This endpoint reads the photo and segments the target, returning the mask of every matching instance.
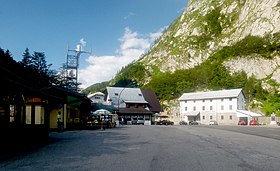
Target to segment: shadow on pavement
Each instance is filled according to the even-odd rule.
[[[19,138],[9,139],[9,141],[0,141],[0,162],[2,162],[13,159],[14,158],[20,158],[29,154],[31,154],[39,150],[40,149],[50,145],[54,145],[58,143],[60,143],[66,146],[67,149],[67,143],[73,141],[73,142],[82,140],[84,141],[87,137],[89,135],[93,135],[93,136],[95,140],[90,140],[97,145],[104,143],[104,139],[109,137],[109,139],[113,141],[116,139],[123,139],[126,137],[119,137],[125,135],[118,135],[118,130],[128,129],[124,126],[122,126],[115,128],[111,128],[104,130],[96,129],[98,130],[83,130],[65,131],[60,133],[58,132],[50,132],[48,138],[46,139],[39,139],[39,140],[35,138]],[[112,147],[108,146],[106,147],[110,148]],[[113,130],[113,132],[110,131]],[[111,134],[113,135],[108,135]]]

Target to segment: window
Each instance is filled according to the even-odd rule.
[[[150,120],[150,115],[145,115],[145,120]]]
[[[187,107],[185,107],[185,111],[187,111]]]
[[[222,104],[221,106],[221,110],[224,110],[224,106]]]
[[[202,100],[202,102],[205,102],[205,100]]]
[[[44,107],[40,106],[35,106],[35,124],[44,124],[44,118],[45,114],[44,111]]]
[[[139,93],[138,95],[141,96],[143,95]]]
[[[10,105],[10,121],[11,123],[15,121],[15,110],[16,112],[15,107],[14,105]]]
[[[193,111],[196,111],[196,106],[194,106],[193,109]]]
[[[205,110],[205,106],[202,106],[202,110],[204,111]]]
[[[210,110],[212,111],[213,110],[213,106],[210,106]]]
[[[229,116],[230,120],[232,120],[232,115]]]
[[[115,96],[118,96],[118,93],[115,93]]]
[[[221,115],[221,120],[225,119],[224,118],[224,117],[225,116]]]
[[[31,105],[27,105],[26,108],[26,119],[25,117],[26,122],[24,123],[28,124],[31,124]]]
[[[210,99],[210,102],[212,102],[212,99]]]
[[[210,116],[210,120],[214,119],[213,118],[211,114]]]
[[[184,102],[187,103],[187,101]]]
[[[25,123],[28,124],[44,124],[44,120],[45,116],[44,107],[39,105],[37,106],[38,105],[34,106],[28,105],[26,107],[26,118]]]
[[[205,120],[205,116],[203,116],[203,120]]]
[[[232,101],[232,98],[229,98],[229,101]]]
[[[194,99],[193,103],[197,102],[195,101]]]
[[[223,100],[225,99],[221,99],[221,102],[225,101]]]
[[[229,110],[232,110],[232,105],[229,105]]]

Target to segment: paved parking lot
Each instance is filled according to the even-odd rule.
[[[61,133],[51,133],[49,143],[33,149],[30,151],[26,151],[0,162],[0,170],[19,170],[23,171],[28,170],[83,170],[137,170],[185,170],[197,171],[204,170],[232,170],[237,171],[250,170],[254,171],[279,170],[280,166],[280,144],[278,139],[255,135],[255,133],[248,133],[235,130],[255,130],[260,128],[242,127],[204,126],[141,126],[132,125],[113,129],[106,129],[105,131],[97,130],[68,131]],[[268,133],[278,128],[267,128]]]

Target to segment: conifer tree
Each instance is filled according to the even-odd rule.
[[[23,65],[25,67],[31,67],[32,65],[32,57],[30,53],[29,54],[29,50],[30,49],[26,48],[23,54],[23,58],[22,59],[19,63]]]
[[[34,52],[34,54],[32,56],[32,65],[33,69],[38,71],[38,73],[40,73],[42,75],[47,75],[48,71],[48,67],[47,63],[45,59],[45,54],[42,52]]]

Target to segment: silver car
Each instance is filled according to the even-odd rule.
[[[211,121],[210,120],[209,125],[218,125],[217,121]]]
[[[137,124],[140,125],[140,124],[144,125],[144,119],[142,118],[138,118],[137,120]]]

